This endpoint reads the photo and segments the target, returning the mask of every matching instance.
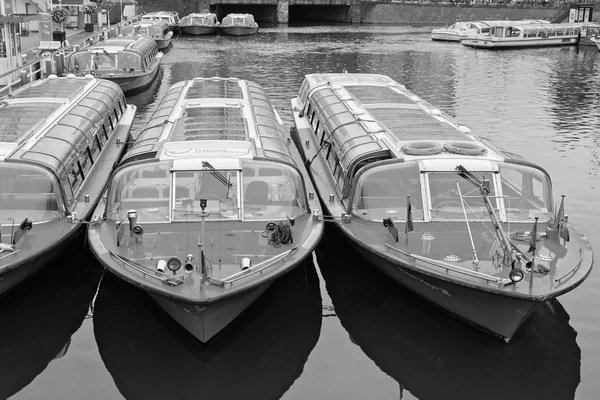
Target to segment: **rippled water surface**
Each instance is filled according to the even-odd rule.
[[[552,302],[534,316],[510,345],[503,345],[427,305],[377,273],[329,229],[313,260],[282,278],[209,347],[194,341],[142,292],[101,271],[81,240],[59,261],[0,301],[0,398],[29,399],[278,399],[598,399],[600,358],[600,276],[595,269],[582,286]],[[428,27],[336,26],[265,27],[257,37],[177,37],[163,60],[161,79],[145,91],[128,99],[139,107],[135,131],[139,132],[163,93],[175,82],[200,76],[238,77],[262,83],[287,125],[293,125],[289,101],[297,92],[305,73],[348,71],[389,75],[479,134],[547,169],[553,180],[555,195],[565,194],[568,217],[587,235],[596,253],[600,255],[599,210],[600,134],[600,53],[594,48],[557,48],[492,52],[469,49],[458,44],[431,42]]]

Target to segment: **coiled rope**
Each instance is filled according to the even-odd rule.
[[[279,247],[284,244],[291,242],[293,243],[291,227],[289,223],[285,223],[281,221],[279,223],[271,222],[267,223],[265,230],[261,235],[263,237],[268,239],[268,244],[272,245],[275,247]]]

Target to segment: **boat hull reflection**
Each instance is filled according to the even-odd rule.
[[[207,345],[199,342],[158,307],[144,292],[112,276],[103,280],[95,305],[94,320],[94,333],[101,357],[122,395],[127,398],[164,399],[165,395],[176,399],[199,398],[239,399],[243,398],[272,399],[281,397],[301,373],[304,365],[319,337],[321,325],[321,300],[317,275],[313,263],[307,262],[279,279],[242,314],[234,326],[229,326]]]
[[[8,398],[22,390],[47,368],[52,360],[64,356],[69,346],[72,334],[78,330],[87,314],[100,278],[100,270],[93,267],[97,264],[91,255],[83,249],[83,239],[79,238],[66,252],[29,281],[9,293],[0,300],[0,318],[3,322],[0,331],[0,399]]]
[[[557,300],[542,303],[527,322],[528,328],[508,345],[477,332],[395,284],[383,275],[360,265],[369,262],[353,250],[343,246],[339,233],[327,226],[325,240],[328,248],[318,247],[318,261],[337,315],[353,341],[386,373],[399,382],[400,386],[421,400],[442,398],[471,399],[542,399],[573,399],[580,380],[580,350],[576,342],[576,333],[569,324],[569,316]]]

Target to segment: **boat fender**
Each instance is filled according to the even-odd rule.
[[[412,155],[432,155],[441,153],[445,147],[443,145],[435,142],[427,141],[419,141],[417,142],[409,143],[402,146],[401,151],[407,154]]]
[[[452,143],[447,143],[443,146],[445,151],[451,153],[465,155],[483,155],[487,153],[487,149],[478,143],[472,142],[450,142]]]

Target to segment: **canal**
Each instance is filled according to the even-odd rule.
[[[102,271],[82,239],[65,256],[0,301],[0,398],[23,399],[287,399],[596,399],[600,389],[597,373],[600,367],[600,275],[596,269],[580,287],[541,308],[508,346],[443,314],[379,274],[329,229],[312,260],[281,279],[213,343],[202,346],[166,315],[145,294]],[[565,193],[568,218],[587,235],[596,253],[600,255],[600,54],[596,48],[554,48],[494,52],[469,49],[459,44],[431,42],[428,28],[387,26],[295,25],[264,27],[256,37],[178,37],[164,58],[160,78],[150,88],[127,99],[139,107],[135,131],[139,132],[163,94],[175,82],[200,76],[238,77],[263,84],[288,127],[293,123],[289,100],[296,95],[305,73],[348,71],[389,75],[481,136],[546,168],[552,177],[556,197]]]

